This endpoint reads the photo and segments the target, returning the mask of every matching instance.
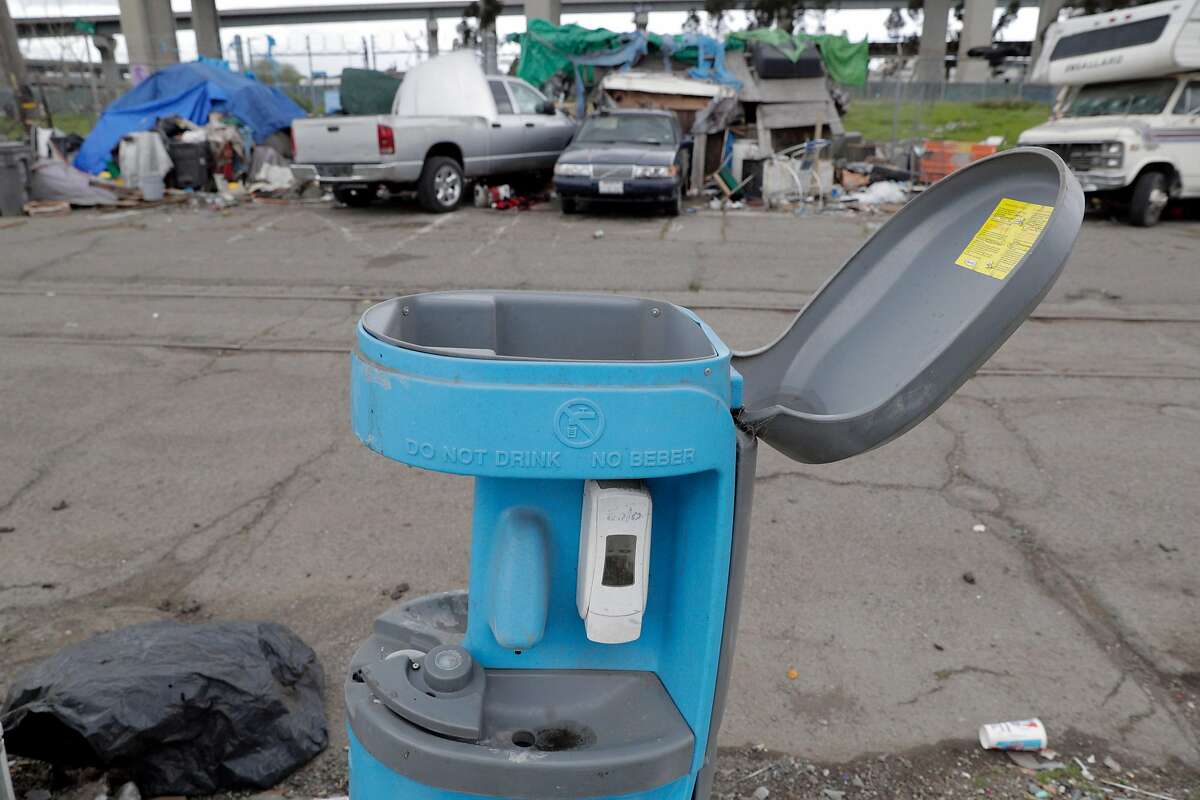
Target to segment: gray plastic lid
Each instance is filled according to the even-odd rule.
[[[738,422],[790,458],[807,463],[827,463],[856,455],[883,444],[911,428],[939,407],[1015,330],[1052,286],[1069,254],[1081,224],[1085,201],[1079,183],[1057,155],[1042,148],[1019,148],[978,161],[933,185],[896,214],[826,282],[777,342],[758,350],[734,355],[733,364],[744,377],[744,406]]]

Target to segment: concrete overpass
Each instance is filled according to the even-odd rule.
[[[416,0],[412,2],[373,4],[318,5],[220,10],[219,15],[221,28],[348,22],[372,22],[402,20],[424,20],[431,16],[443,18],[461,17],[469,4],[468,0]],[[91,23],[99,34],[112,35],[121,32],[121,15],[109,14],[72,17],[23,17],[14,19],[20,38],[53,37],[74,32],[74,21],[78,19]],[[560,0],[561,13],[589,13],[631,12],[640,7],[651,12],[703,10],[703,0]],[[862,9],[890,9],[907,5],[903,0],[838,0],[829,5],[829,10]],[[193,29],[193,11],[181,10],[174,13],[176,29]],[[526,0],[506,0],[502,15],[521,15],[526,13]],[[1039,0],[1022,0],[1023,6],[1036,7]],[[743,0],[736,5],[740,9],[749,9],[750,3]]]
[[[167,0],[119,0],[121,14],[74,17],[28,17],[13,19],[8,15],[6,0],[0,0],[0,68],[16,89],[23,83],[25,69],[15,39],[79,35],[78,21],[94,29],[93,42],[100,51],[102,65],[115,72],[114,34],[124,35],[129,53],[130,73],[135,83],[159,68],[179,61],[176,33],[179,28],[195,30],[198,52],[206,57],[223,58],[220,28],[426,19],[430,53],[437,53],[437,19],[462,17],[469,0],[417,0],[401,3],[300,6],[217,10],[215,0],[191,0],[191,9],[172,12]],[[703,9],[703,0],[508,0],[500,13],[545,19],[557,23],[562,12],[575,14],[625,12],[684,11]],[[953,0],[925,0],[916,80],[935,83],[945,80],[947,24]],[[998,0],[965,0],[964,24],[959,46],[961,51],[991,44],[991,27]],[[1038,38],[1060,10],[1064,0],[1021,0],[1022,5],[1039,7]],[[983,59],[960,59],[957,74],[958,81],[985,81],[989,67]],[[902,0],[836,0],[831,9],[887,9],[903,5]],[[737,0],[737,8],[747,8],[751,0]]]

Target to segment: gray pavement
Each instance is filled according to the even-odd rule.
[[[353,647],[402,581],[414,595],[466,585],[470,481],[406,468],[370,454],[348,430],[346,353],[356,318],[374,298],[436,287],[501,287],[609,291],[654,295],[692,306],[736,349],[765,343],[785,327],[793,310],[879,225],[880,217],[814,219],[752,213],[643,218],[616,213],[565,218],[549,207],[522,213],[473,210],[430,218],[403,203],[358,210],[296,205],[243,207],[222,213],[184,207],[0,222],[0,522],[15,529],[0,535],[0,687],[23,665],[95,632],[146,619],[256,617],[284,621],[316,648],[330,677],[331,757],[341,757],[340,676]],[[835,760],[972,736],[979,723],[1039,715],[1054,736],[1074,730],[1150,761],[1176,760],[1200,768],[1200,534],[1200,223],[1175,221],[1147,231],[1089,220],[1063,277],[1032,320],[935,416],[895,443],[847,463],[805,467],[762,449],[746,599],[722,743],[757,743],[812,759]]]

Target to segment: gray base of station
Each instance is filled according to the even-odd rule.
[[[446,731],[464,731],[461,701],[448,703],[447,719],[432,718],[438,697],[423,706],[411,690],[425,687],[424,679],[413,680],[410,662],[438,648],[461,644],[467,626],[468,600],[464,590],[414,598],[387,611],[375,621],[372,634],[353,656],[344,689],[348,721],[355,737],[374,758],[411,780],[440,789],[484,796],[542,800],[616,796],[655,789],[689,774],[696,745],[694,736],[657,676],[650,672],[594,670],[478,670],[484,674],[445,698],[454,701],[469,697],[474,687],[483,686],[477,737],[458,738]],[[745,566],[757,440],[739,430],[733,543],[726,614],[711,730],[693,798],[707,800],[711,790],[719,727],[731,670]],[[630,720],[630,709],[637,709],[637,721]]]
[[[420,598],[386,612],[376,623],[374,633],[354,655],[345,694],[350,727],[359,741],[377,760],[416,782],[450,791],[511,798],[573,798],[628,794],[664,785],[689,773],[695,739],[656,675],[646,672],[586,670],[485,670],[487,690],[483,694],[480,739],[471,742],[436,733],[407,721],[383,704],[363,677],[363,670],[377,670],[393,652],[425,649],[422,645],[438,638],[438,644],[460,643],[467,616],[452,613],[466,608],[466,594],[457,592]],[[637,725],[630,725],[630,708],[639,709]]]

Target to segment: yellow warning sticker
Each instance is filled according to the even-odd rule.
[[[999,280],[1004,280],[1034,243],[1047,224],[1054,206],[1040,205],[1004,198],[998,204],[958,258],[955,264]]]

